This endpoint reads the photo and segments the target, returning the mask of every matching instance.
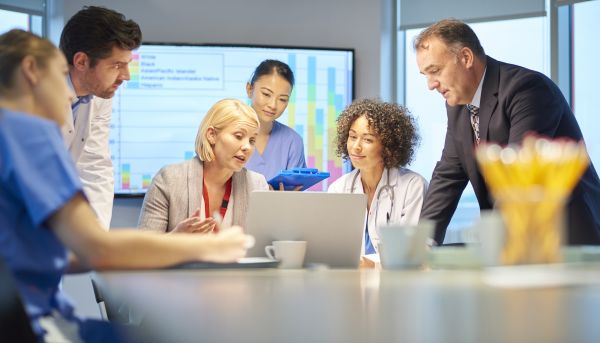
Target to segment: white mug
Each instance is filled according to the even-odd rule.
[[[478,252],[483,266],[495,266],[501,264],[501,254],[504,246],[505,234],[505,228],[503,220],[499,212],[494,210],[481,211],[480,217],[474,224],[472,230],[474,234],[475,241],[480,244],[472,244]]]
[[[432,235],[434,227],[434,222],[422,219],[417,225],[407,225],[395,224],[379,227],[380,236],[379,251],[382,267],[386,269],[403,268],[412,268],[421,266],[425,260],[428,248],[428,240]]]
[[[265,247],[265,253],[269,258],[278,260],[280,261],[279,268],[302,268],[305,256],[307,241],[273,241],[272,244]]]

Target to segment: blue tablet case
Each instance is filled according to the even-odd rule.
[[[283,182],[285,190],[294,190],[298,186],[302,185],[301,191],[305,190],[317,183],[329,177],[331,173],[327,172],[320,172],[315,168],[293,168],[289,170],[283,170],[276,176],[267,182],[276,190],[280,189],[279,183]]]

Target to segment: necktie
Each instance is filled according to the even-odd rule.
[[[470,119],[474,134],[475,141],[478,146],[480,142],[479,127],[479,114],[478,116],[479,107],[474,106],[474,105],[469,104],[467,105],[466,105],[471,115]]]

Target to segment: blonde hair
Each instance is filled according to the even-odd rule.
[[[48,61],[59,53],[59,50],[48,40],[26,31],[18,29],[17,28],[0,35],[0,94],[6,94],[14,85],[14,76],[15,72],[19,67],[23,59],[28,56],[32,56],[40,67],[45,68]]]
[[[243,122],[258,128],[260,124],[256,112],[247,104],[237,99],[222,99],[213,105],[207,112],[198,129],[195,144],[195,151],[201,161],[209,162],[215,159],[214,151],[208,140],[207,135],[208,130],[212,127],[217,131],[221,130],[230,125],[237,122]]]

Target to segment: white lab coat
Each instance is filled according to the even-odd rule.
[[[114,182],[113,167],[109,145],[109,134],[112,111],[112,100],[99,98],[94,96],[89,104],[81,105],[76,108],[77,114],[77,120],[74,125],[73,114],[69,107],[68,117],[62,131],[65,143],[75,164],[83,185],[85,194],[102,225],[108,230],[111,221],[114,193]]]
[[[389,170],[389,184],[386,167],[377,186],[374,197],[369,205],[370,210],[367,216],[369,237],[377,253],[380,236],[378,227],[387,224],[388,212],[390,217],[389,223],[406,224],[417,224],[419,220],[420,214],[424,201],[427,188],[427,181],[420,175],[406,168],[393,168]],[[344,175],[330,185],[328,189],[329,193],[352,193],[354,179],[354,193],[364,194],[364,192],[358,169]],[[394,204],[393,209],[390,214],[391,204],[391,198],[390,193],[384,190],[379,192],[388,183],[394,192]],[[364,255],[364,236],[363,234],[362,254]]]

